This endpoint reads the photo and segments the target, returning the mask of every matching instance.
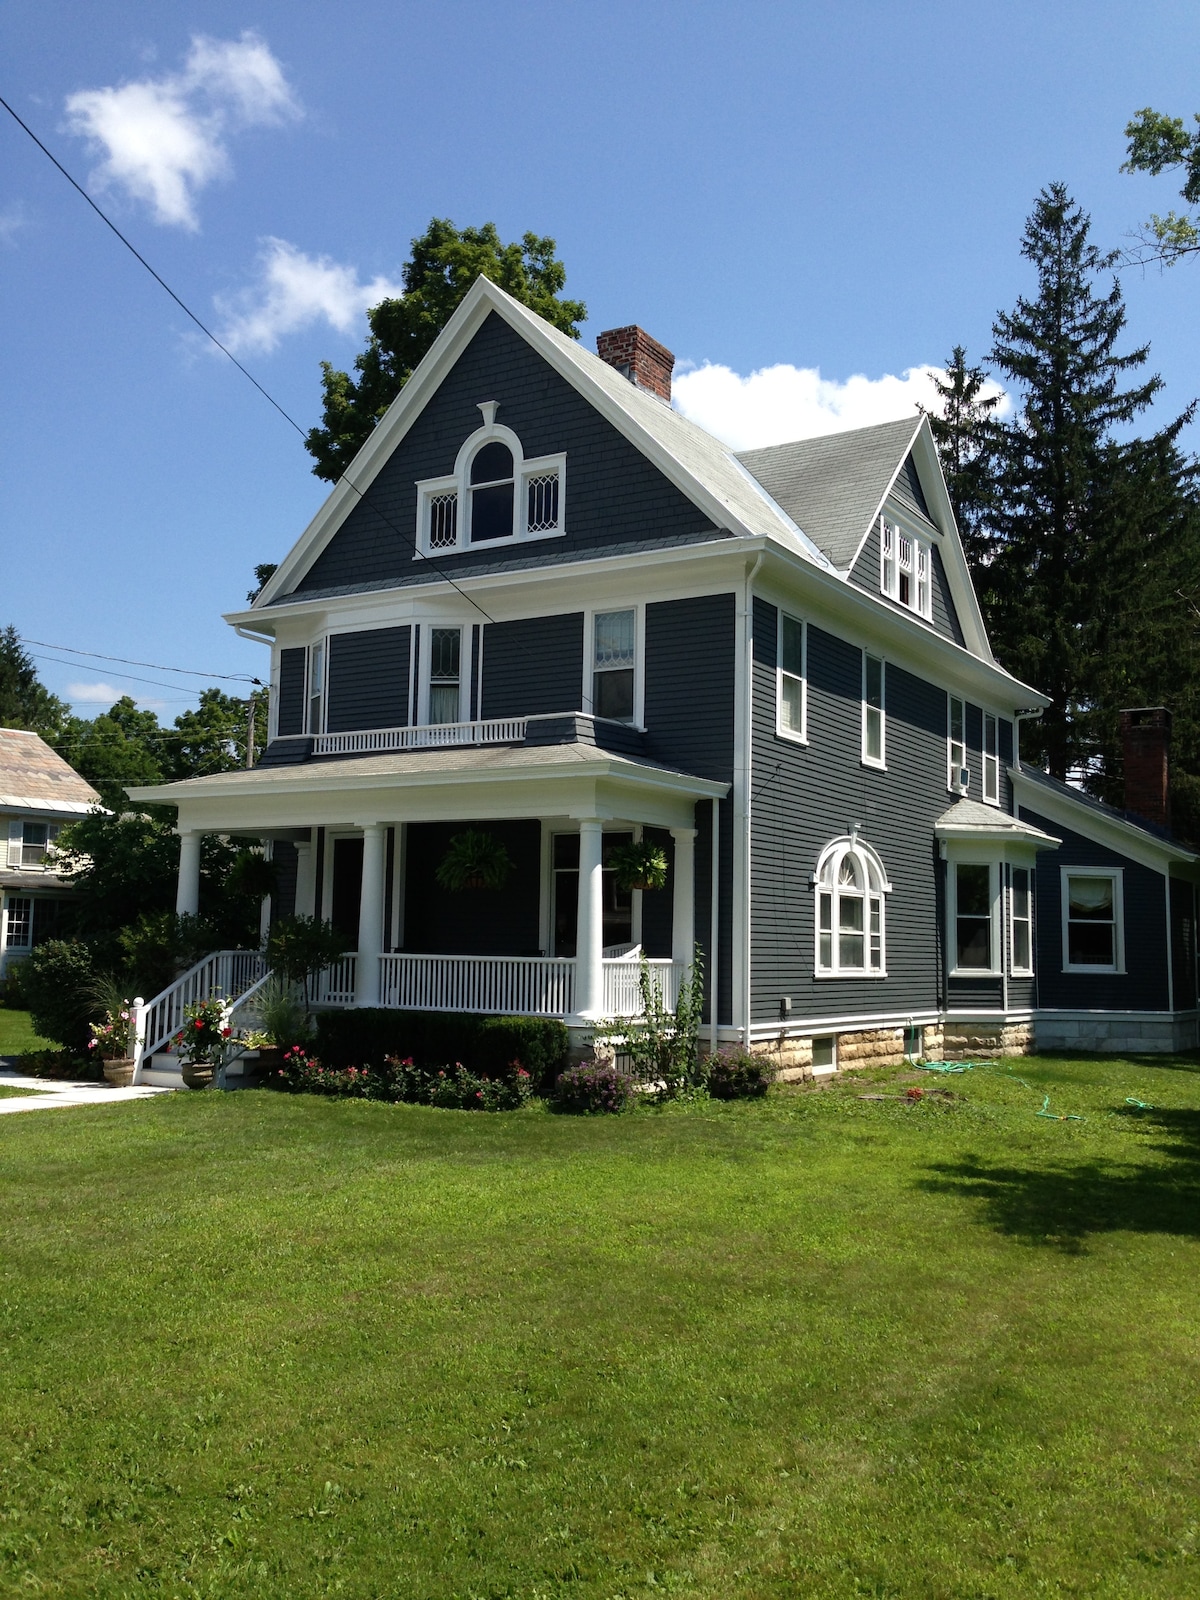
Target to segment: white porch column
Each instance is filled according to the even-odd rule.
[[[675,962],[682,963],[685,970],[693,964],[695,940],[694,915],[694,847],[696,835],[696,828],[672,828],[671,833],[674,844],[674,862],[672,916],[672,957]]]
[[[603,1015],[603,957],[602,822],[598,819],[586,819],[580,822],[580,848],[578,888],[575,1013],[597,1019]]]
[[[196,915],[198,911],[201,833],[194,830],[180,830],[180,853],[176,907],[177,915]]]
[[[315,914],[316,882],[315,871],[316,862],[314,849],[311,840],[297,842],[295,846],[297,857],[297,869],[295,903],[295,915],[311,917]]]
[[[386,847],[386,829],[382,823],[362,824],[363,852],[355,991],[355,1006],[377,1006],[379,997],[379,970],[383,939],[384,875]]]

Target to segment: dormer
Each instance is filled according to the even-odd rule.
[[[565,454],[526,459],[518,433],[496,421],[499,402],[487,401],[478,405],[484,422],[460,446],[452,475],[417,482],[418,551],[423,555],[558,536],[565,532]]]

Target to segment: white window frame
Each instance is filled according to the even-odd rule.
[[[7,896],[4,905],[4,946],[0,953],[28,951],[32,949],[32,934],[35,911],[33,897],[28,895]],[[28,906],[24,941],[19,943],[12,941],[13,918],[13,907],[17,902]]]
[[[985,803],[998,806],[1000,797],[999,717],[984,710],[982,714],[982,797]]]
[[[1003,976],[1001,930],[1000,861],[979,855],[956,855],[949,862],[947,893],[948,919],[947,941],[953,962],[949,976],[957,978],[980,978]],[[964,866],[983,866],[989,870],[989,965],[985,967],[958,967],[958,896],[957,887],[958,869]]]
[[[323,734],[325,730],[327,713],[329,672],[329,642],[327,637],[322,637],[308,645],[305,660],[305,692],[304,715],[305,733],[311,736]],[[320,663],[320,685],[314,690],[314,662]],[[314,719],[313,712],[314,701],[319,701],[319,713]]]
[[[968,795],[970,780],[968,748],[966,738],[966,720],[967,704],[964,698],[947,693],[947,788],[956,795],[964,796]],[[960,737],[955,737],[955,706],[959,709]],[[964,771],[967,775],[966,782],[961,778]]]
[[[460,448],[452,475],[417,482],[417,546],[413,560],[471,549],[490,549],[525,541],[559,537],[565,535],[566,475],[566,453],[526,459],[517,433],[494,421],[496,402],[485,402],[480,408],[490,420],[470,435]],[[514,467],[514,518],[512,535],[472,544],[470,537],[471,465],[480,448],[491,442],[502,442],[512,452]],[[529,480],[554,473],[558,476],[557,526],[530,531],[528,524]],[[440,497],[451,494],[457,495],[455,542],[435,546],[430,543],[432,527],[432,505]]]
[[[417,701],[418,705],[417,726],[430,726],[429,715],[432,656],[432,633],[434,629],[457,629],[460,635],[459,695],[458,722],[469,721],[471,674],[472,670],[471,653],[472,631],[470,625],[455,619],[435,619],[414,625],[414,629],[419,631],[419,679]]]
[[[814,975],[819,978],[885,978],[887,974],[887,931],[886,898],[892,889],[883,864],[878,854],[855,833],[832,840],[821,853],[811,880],[814,891]],[[840,959],[840,903],[843,897],[863,900],[863,942],[864,964],[860,966],[844,966]],[[841,865],[849,856],[862,876],[862,891],[844,891],[838,881]],[[872,913],[878,911],[879,965],[871,965],[872,941],[876,936]],[[822,931],[830,934],[830,957],[828,962],[822,960]],[[830,928],[823,930],[823,903],[828,896],[830,909]]]
[[[885,658],[868,649],[863,647],[861,670],[861,761],[862,765],[886,771],[887,761],[887,717],[886,713],[887,695],[887,663]],[[867,694],[867,664],[869,659],[878,661],[880,666],[880,704],[878,708],[868,705]],[[877,710],[879,717],[879,756],[873,756],[868,753],[869,714]]]
[[[882,594],[906,610],[928,622],[932,622],[933,546],[927,534],[920,533],[891,514],[882,514],[880,518],[880,589]],[[901,574],[908,574],[910,599],[906,601],[901,598]]]
[[[1030,978],[1034,976],[1034,867],[1023,864],[1013,864],[1008,869],[1009,972],[1011,976]],[[1017,917],[1014,876],[1019,871],[1024,871],[1028,878],[1028,915],[1023,918]],[[1020,966],[1016,960],[1016,930],[1019,923],[1025,923],[1028,931],[1029,963]]]
[[[624,611],[634,612],[634,714],[631,724],[622,724],[643,732],[645,727],[644,710],[645,602],[614,602],[590,608],[585,614],[583,676],[581,691],[581,704],[584,714],[594,716],[593,693],[593,682],[595,647],[595,616]]]
[[[807,622],[781,609],[777,613],[776,732],[779,737],[801,744],[808,744],[807,718],[808,703],[807,688]],[[801,669],[799,676],[784,669],[784,621],[790,621],[800,629]],[[783,717],[785,679],[800,683],[800,726],[798,730],[787,726]]]
[[[1069,974],[1103,976],[1108,975],[1124,975],[1127,970],[1125,961],[1123,867],[1073,866],[1062,865],[1060,869],[1061,934],[1062,971]],[[1104,880],[1112,883],[1114,963],[1110,965],[1071,964],[1069,960],[1069,881],[1071,877]]]

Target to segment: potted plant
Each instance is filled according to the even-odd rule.
[[[88,1045],[88,1051],[101,1061],[104,1078],[113,1086],[126,1087],[131,1085],[135,1068],[135,1059],[131,1053],[135,1043],[131,1036],[132,1022],[132,1007],[129,1001],[120,1001],[113,1007],[105,1010],[104,1021],[89,1023],[92,1037]]]
[[[473,889],[501,890],[505,885],[515,867],[504,843],[485,830],[468,829],[453,837],[436,871],[436,880],[442,888],[451,892]]]
[[[187,1005],[184,1009],[185,1020],[183,1028],[174,1037],[173,1044],[180,1063],[184,1083],[191,1089],[201,1089],[210,1086],[223,1066],[231,1035],[227,1020],[226,1001],[216,995]]]
[[[606,863],[614,872],[618,886],[624,891],[631,890],[656,891],[665,887],[668,874],[668,859],[662,847],[648,840],[641,840],[618,846],[610,852]]]

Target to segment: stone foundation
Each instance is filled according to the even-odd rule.
[[[992,1021],[949,1021],[944,1024],[940,1058],[947,1061],[960,1061],[970,1059],[991,1059],[1008,1056],[1028,1055],[1035,1048],[1033,1023],[1010,1024]],[[926,1045],[926,1055],[935,1060]]]
[[[1118,1014],[1110,1016],[1092,1014],[1072,1016],[1048,1012],[1037,1014],[1037,1047],[1044,1051],[1085,1051],[1116,1054],[1165,1053],[1196,1049],[1198,1040],[1196,1017],[1149,1016],[1141,1018]]]
[[[903,1064],[904,1058],[904,1028],[889,1028],[836,1034],[836,1063],[839,1071]],[[775,1069],[778,1080],[784,1082],[811,1081],[814,1076],[812,1065],[812,1038],[781,1035],[774,1039],[759,1039],[751,1044],[752,1053],[769,1058]]]
[[[945,1040],[945,1031],[942,1023],[926,1024],[922,1030],[921,1053],[924,1059],[932,1061],[939,1061],[944,1059]]]

